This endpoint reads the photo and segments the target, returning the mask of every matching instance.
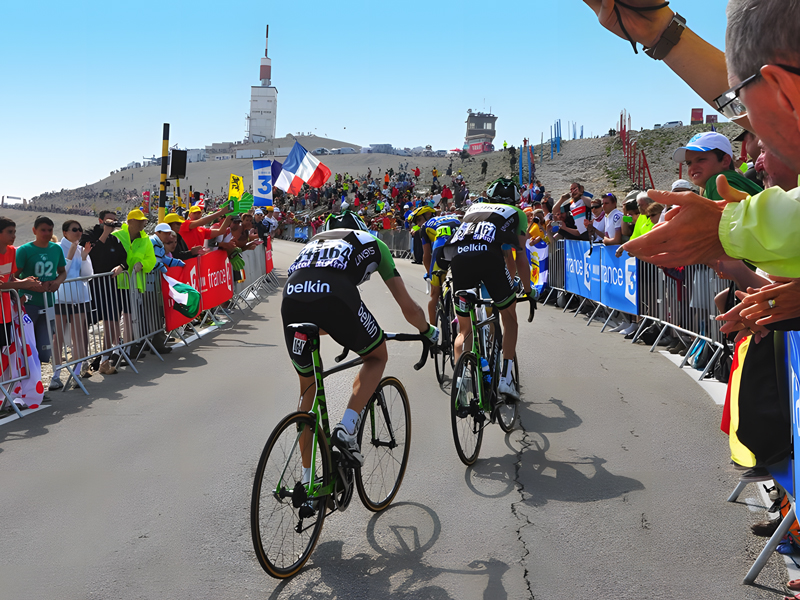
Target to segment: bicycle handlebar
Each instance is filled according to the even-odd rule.
[[[420,360],[414,365],[414,369],[418,371],[423,368],[427,361],[429,347],[433,344],[424,334],[394,333],[389,333],[385,333],[387,340],[394,341],[421,341],[423,344],[423,350]],[[348,355],[349,351],[347,348],[344,348],[341,354],[335,358],[335,362],[338,363],[342,361]]]
[[[518,301],[528,301],[530,305],[530,309],[529,314],[527,321],[531,323],[535,315],[535,311],[537,307],[537,300],[532,296],[522,294],[524,295],[518,295],[517,298]]]

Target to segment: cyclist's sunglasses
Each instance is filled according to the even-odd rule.
[[[726,118],[735,119],[745,116],[747,112],[746,108],[739,98],[740,91],[746,86],[755,81],[761,76],[760,68],[758,72],[742,81],[738,84],[714,99],[714,103],[718,111],[722,113]],[[800,68],[781,64],[774,65],[786,71],[796,75],[800,75]]]

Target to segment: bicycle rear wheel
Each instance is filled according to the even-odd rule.
[[[398,491],[404,476],[409,456],[411,437],[411,425],[410,408],[406,392],[401,382],[394,377],[387,377],[382,380],[364,412],[358,434],[358,439],[364,461],[363,467],[356,470],[356,486],[362,502],[367,509],[374,512],[381,511],[389,505]]]
[[[436,312],[436,324],[440,331],[440,337],[438,346],[433,353],[437,380],[440,384],[444,383],[445,376],[445,372],[448,362],[449,362],[452,369],[453,341],[451,334],[450,324],[447,320],[447,316],[439,306]]]
[[[503,431],[507,433],[513,430],[518,412],[518,401],[503,396],[499,399],[496,407],[497,421]],[[514,367],[512,375],[512,383],[518,391],[520,390],[519,383],[519,370],[517,358],[515,353],[514,362]]]
[[[477,458],[482,441],[483,433],[483,427],[486,417],[480,406],[478,389],[481,372],[477,365],[476,355],[470,352],[465,352],[460,357],[455,367],[451,392],[451,422],[456,450],[461,461],[466,465],[472,465]]]
[[[326,514],[326,497],[307,499],[307,486],[302,485],[301,431],[309,431],[313,435],[316,420],[306,413],[293,413],[282,420],[272,432],[261,455],[255,475],[251,504],[251,531],[256,555],[261,565],[267,573],[276,578],[287,578],[298,572],[310,557],[320,535]],[[312,487],[323,487],[329,485],[330,479],[329,467],[330,461],[328,446],[320,430],[317,440],[314,472],[316,480]],[[306,444],[310,454],[312,447],[312,437]]]

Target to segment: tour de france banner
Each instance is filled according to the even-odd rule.
[[[258,207],[273,206],[272,168],[272,160],[253,159],[253,171],[254,205]]]
[[[595,251],[600,250],[601,258],[601,293],[600,302],[606,306],[629,314],[638,314],[638,273],[637,260],[624,251],[618,259],[615,254],[618,246],[595,246]]]
[[[233,298],[233,284],[229,260],[225,251],[217,250],[203,255],[186,260],[184,267],[168,267],[167,275],[177,281],[191,286],[200,292],[200,309],[205,310],[211,309]],[[162,278],[162,295],[164,299],[164,310],[166,321],[166,329],[170,331],[187,324],[194,319],[181,314],[174,306],[174,301],[170,291],[169,283]]]
[[[589,241],[566,240],[565,245],[566,254],[565,277],[565,287],[566,291],[597,302],[601,302],[601,248],[597,247],[593,248]]]

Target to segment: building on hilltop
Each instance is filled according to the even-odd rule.
[[[463,148],[473,155],[493,151],[494,147],[492,143],[496,134],[495,124],[497,117],[490,113],[474,112],[470,109],[468,109],[467,129]]]
[[[247,127],[245,139],[251,143],[256,143],[274,140],[276,129],[277,89],[271,85],[271,60],[268,56],[268,32],[269,26],[267,25],[266,33],[265,56],[261,58],[260,71],[260,86],[251,86],[250,112],[247,118]]]

